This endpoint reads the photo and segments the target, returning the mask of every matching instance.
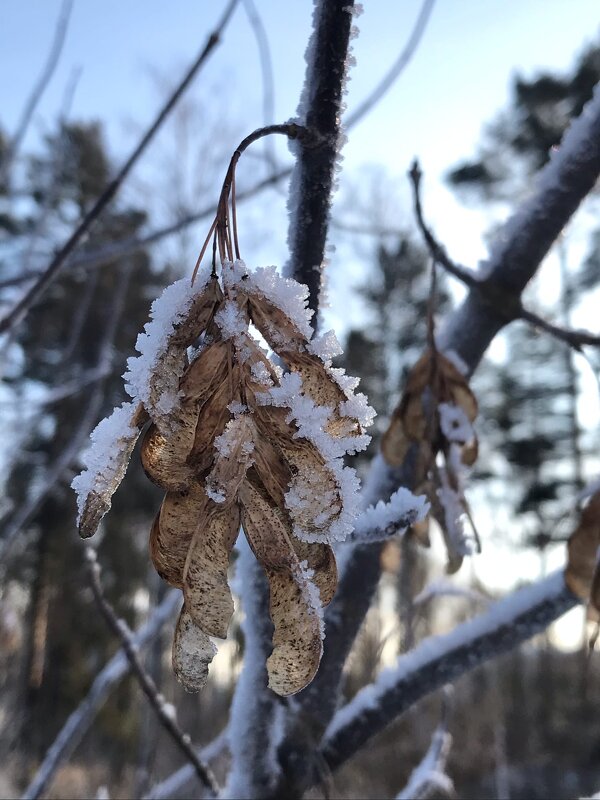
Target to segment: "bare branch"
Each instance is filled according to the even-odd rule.
[[[538,583],[520,590],[490,606],[488,611],[458,626],[448,634],[425,640],[408,654],[400,658],[395,668],[383,671],[373,685],[364,688],[343,708],[335,715],[327,732],[321,749],[322,755],[332,770],[344,763],[373,736],[422,698],[477,666],[508,651],[545,629],[547,625],[580,602],[565,586],[563,572],[559,571]]]
[[[181,81],[116,176],[107,186],[72,234],[57,252],[41,276],[0,322],[0,333],[5,332],[21,321],[41,293],[54,278],[67,259],[70,253],[78,246],[84,235],[98,218],[118,191],[133,167],[137,162],[157,132],[210,54],[219,42],[221,35],[239,0],[231,0],[215,30],[209,37],[206,44]]]
[[[544,331],[578,351],[585,345],[600,346],[600,337],[583,330],[571,330],[556,326],[523,307],[519,297],[507,292],[496,282],[488,278],[479,278],[475,272],[460,265],[453,261],[436,239],[424,220],[420,192],[422,173],[416,160],[409,173],[413,190],[415,216],[419,227],[433,260],[467,286],[481,295],[483,300],[493,307],[496,313],[504,316],[507,323],[519,319],[523,320]]]
[[[205,786],[210,789],[214,796],[218,796],[219,787],[209,766],[201,761],[191,744],[189,736],[182,731],[173,715],[168,711],[164,699],[160,694],[153,679],[144,669],[134,642],[132,632],[123,620],[118,618],[113,608],[104,595],[100,580],[100,570],[95,551],[89,546],[85,548],[85,553],[92,591],[97,605],[109,627],[121,642],[122,649],[130,665],[131,670],[157,716],[162,726],[171,737],[175,744],[193,766],[198,777]]]
[[[436,0],[424,0],[413,29],[402,51],[392,66],[380,82],[366,99],[350,114],[345,122],[347,126],[353,125],[360,121],[383,97],[389,90],[411,61],[423,37]]]
[[[321,0],[315,6],[314,27],[307,53],[307,73],[299,110],[299,122],[321,137],[319,146],[299,143],[291,182],[290,205],[291,218],[288,238],[290,250],[289,274],[309,288],[309,305],[314,310],[318,309],[322,267],[329,219],[335,164],[340,142],[340,110],[345,78],[354,0]]]
[[[180,791],[194,780],[196,776],[194,766],[188,763],[181,767],[159,783],[155,784],[144,797],[144,800],[168,800],[176,793]],[[228,742],[228,732],[226,728],[209,744],[198,750],[198,756],[205,762],[209,762],[217,758],[226,750]]]
[[[64,46],[67,31],[73,5],[73,0],[63,0],[59,15],[57,20],[49,53],[41,74],[37,81],[27,102],[16,130],[8,146],[3,160],[0,166],[0,183],[7,181],[11,167],[17,155],[23,141],[36,108],[54,73]]]
[[[49,785],[61,764],[68,759],[90,726],[112,690],[130,671],[131,667],[123,652],[119,650],[96,676],[88,693],[82,702],[69,716],[53,743],[48,750],[37,772],[23,795],[23,800],[37,800]],[[154,610],[146,623],[132,638],[132,644],[139,649],[149,644],[160,632],[165,623],[171,619],[179,608],[182,594],[174,588],[167,595],[158,607]]]
[[[273,123],[275,112],[275,99],[273,65],[269,41],[262,19],[256,8],[253,0],[241,0],[255,37],[258,49],[262,75],[263,91],[263,126],[267,126]],[[276,167],[273,139],[265,139],[265,154],[267,161],[274,170]]]

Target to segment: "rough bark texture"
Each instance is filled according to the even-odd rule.
[[[297,145],[297,160],[292,177],[293,197],[292,220],[289,238],[291,256],[289,272],[298,281],[308,286],[310,307],[317,311],[321,285],[323,260],[329,219],[335,164],[340,143],[340,120],[353,8],[353,0],[320,0],[315,9],[315,27],[307,53],[307,71],[304,92],[300,106],[300,122],[319,137],[320,143],[315,146]]]

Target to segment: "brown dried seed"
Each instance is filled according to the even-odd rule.
[[[386,462],[392,466],[401,466],[412,443],[404,431],[404,424],[398,408],[393,415],[389,425],[382,438],[381,449]]]
[[[251,415],[243,414],[234,418],[227,424],[223,433],[223,439],[215,450],[213,467],[206,479],[206,489],[221,496],[223,505],[228,505],[236,500],[239,487],[254,459],[254,442],[259,438]]]
[[[291,543],[291,525],[286,514],[266,500],[264,495],[246,479],[241,485],[239,492],[239,500],[242,505],[241,514],[241,522],[249,544],[259,562],[266,568],[290,568],[297,563],[297,558]]]
[[[112,467],[112,473],[110,477],[104,474],[105,485],[96,485],[95,489],[88,492],[78,523],[79,535],[83,538],[89,538],[95,534],[103,517],[110,509],[112,496],[120,484],[124,476],[133,451],[141,430],[148,420],[148,415],[141,403],[136,407],[131,420],[131,427],[138,430],[127,438],[120,438],[115,449]]]
[[[318,669],[322,652],[322,644],[319,619],[316,613],[309,605],[295,577],[287,570],[266,569],[270,590],[270,613],[274,624],[273,651],[267,661],[268,681],[269,688],[281,696],[289,696],[300,691],[311,682]]]
[[[338,580],[337,564],[334,553],[330,545],[319,543],[308,543],[293,536],[291,542],[297,557],[300,562],[306,561],[308,568],[314,571],[313,582],[319,590],[321,604],[326,607],[332,600],[337,588]]]
[[[240,524],[240,510],[235,505],[222,511],[217,509],[213,509],[206,522],[199,526],[190,547],[184,571],[184,592],[186,607],[195,623],[207,634],[225,639],[234,608],[227,578],[227,574],[231,553],[238,536]]]
[[[179,345],[185,348],[192,345],[209,324],[223,298],[223,293],[216,277],[211,277],[205,287],[194,299],[191,305],[186,318],[175,326],[174,331],[169,340],[170,345]]]
[[[305,337],[283,311],[263,297],[254,294],[248,296],[248,303],[250,318],[274,352],[278,353],[283,345],[298,350],[303,349],[306,341]]]
[[[343,504],[339,488],[331,471],[314,445],[306,440],[300,439],[291,441],[287,440],[278,441],[278,446],[281,450],[293,476],[289,487],[291,491],[298,490],[301,495],[309,494],[314,496],[314,502],[307,508],[296,508],[290,512],[295,524],[307,532],[317,534],[330,526],[332,521],[340,515],[343,509]],[[315,524],[315,516],[319,508],[328,515],[321,524]]]
[[[189,464],[198,472],[203,471],[210,468],[213,462],[214,454],[214,439],[221,434],[232,415],[227,407],[232,401],[239,400],[239,382],[240,372],[237,364],[233,366],[217,389],[204,404],[197,419],[193,446],[187,458]]]
[[[164,498],[158,515],[153,526],[150,539],[150,549],[153,562],[158,574],[172,585],[182,589],[184,580],[183,576],[185,563],[193,537],[197,530],[205,526],[209,511],[208,499],[202,486],[198,481],[193,481],[187,490],[182,492],[169,492]]]
[[[194,404],[198,409],[222,383],[226,376],[229,360],[231,356],[231,348],[228,343],[221,341],[216,341],[206,347],[192,362],[180,381],[180,390],[183,396],[183,403]]]
[[[168,436],[164,436],[153,423],[144,436],[140,452],[142,464],[145,472],[152,482],[167,491],[183,491],[190,485],[194,474],[193,470],[186,462],[186,458],[191,449],[195,427],[195,419],[190,417],[187,427],[182,427]]]
[[[571,536],[568,543],[568,561],[565,576],[566,583],[570,590],[582,600],[588,601],[594,587],[594,599],[596,598],[598,578],[596,577],[598,549],[600,545],[600,492],[596,492],[590,499],[587,505],[582,511],[579,524]]]
[[[173,641],[172,656],[172,662],[174,673],[177,679],[187,692],[199,692],[207,682],[209,665],[216,653],[216,648],[209,638],[194,622],[184,606],[181,611],[177,624]]]
[[[291,471],[280,450],[274,446],[263,436],[257,436],[255,444],[254,459],[254,466],[261,482],[275,504],[280,507],[285,507],[285,495],[288,490],[292,475]]]

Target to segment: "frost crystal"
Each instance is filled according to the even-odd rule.
[[[139,429],[135,422],[137,407],[132,403],[126,403],[114,409],[111,415],[100,422],[91,434],[91,446],[83,455],[84,470],[74,478],[71,485],[77,496],[78,516],[77,525],[82,523],[89,504],[99,506],[93,515],[97,525],[103,515],[109,510],[113,493],[123,478],[134,446],[139,434]]]
[[[177,404],[179,395],[179,382],[185,368],[185,353],[178,349],[170,349],[169,345],[177,325],[185,319],[191,308],[195,299],[205,286],[208,281],[210,274],[206,272],[192,285],[188,277],[181,279],[166,288],[158,299],[153,302],[150,311],[151,320],[137,338],[136,349],[141,355],[127,359],[127,370],[124,375],[125,389],[134,401],[141,401],[148,412],[154,410],[162,418],[171,413]]]
[[[452,403],[440,403],[438,407],[440,419],[440,426],[443,433],[449,441],[464,444],[472,440],[474,436],[473,428],[464,410],[458,406]]]

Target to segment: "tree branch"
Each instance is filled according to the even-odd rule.
[[[112,690],[131,669],[130,663],[120,649],[96,676],[88,693],[82,702],[69,716],[53,743],[48,750],[37,772],[23,795],[23,800],[37,800],[50,784],[60,765],[68,759],[90,726]],[[160,632],[165,623],[171,619],[179,608],[181,601],[180,590],[172,589],[158,607],[154,609],[148,620],[132,638],[132,645],[139,649],[149,644]]]
[[[211,770],[199,757],[191,744],[189,736],[182,731],[173,715],[169,711],[153,679],[145,670],[139,657],[138,650],[134,642],[132,632],[123,620],[118,618],[113,608],[104,595],[100,580],[100,570],[95,551],[88,546],[84,549],[92,591],[97,605],[109,627],[120,641],[122,649],[128,661],[132,672],[166,732],[170,735],[176,746],[193,766],[198,777],[205,786],[217,797],[219,793],[219,787]]]
[[[9,143],[0,167],[0,183],[8,181],[10,169],[17,155],[28,129],[35,110],[54,73],[64,46],[67,31],[73,5],[73,0],[63,0],[60,12],[56,24],[53,38],[46,62],[26,104],[14,135]]]
[[[215,30],[209,37],[203,49],[163,107],[132,153],[123,165],[115,178],[111,181],[68,239],[57,252],[38,280],[0,321],[0,333],[5,332],[21,321],[41,293],[49,285],[74,249],[78,246],[84,235],[99,217],[118,191],[133,167],[136,163],[210,54],[219,42],[220,37],[234,10],[238,0],[231,0]]]
[[[600,346],[600,337],[583,330],[571,330],[556,326],[523,307],[519,297],[507,292],[496,282],[488,278],[480,279],[475,272],[458,264],[448,256],[445,249],[438,242],[424,220],[420,192],[422,173],[416,159],[409,173],[413,189],[414,207],[416,220],[432,258],[450,274],[458,279],[472,290],[478,292],[484,301],[492,307],[496,314],[503,315],[506,323],[519,319],[525,321],[547,333],[578,351],[585,345]]]
[[[396,667],[383,671],[375,682],[361,690],[332,720],[321,748],[321,754],[332,770],[344,763],[374,735],[382,730],[396,718],[422,698],[479,665],[508,651],[544,630],[549,624],[580,602],[565,586],[563,572],[559,571],[537,583],[515,592],[494,604],[484,613],[458,626],[448,634],[425,640],[407,655],[400,657]]]
[[[319,136],[319,145],[299,143],[295,148],[297,158],[292,175],[289,206],[291,218],[288,239],[290,250],[289,274],[309,288],[309,306],[316,311],[318,307],[322,273],[322,266],[329,220],[335,165],[340,144],[340,127],[341,105],[345,80],[354,0],[318,0],[314,13],[314,29],[308,46],[306,79],[298,111],[298,121]]]
[[[359,122],[364,116],[368,114],[390,89],[408,65],[416,52],[424,34],[436,0],[424,0],[413,29],[402,51],[387,73],[371,93],[348,117],[344,124],[350,126]]]

